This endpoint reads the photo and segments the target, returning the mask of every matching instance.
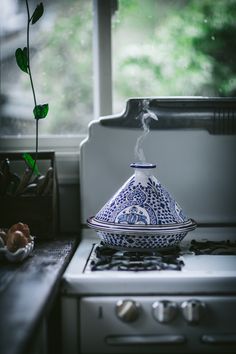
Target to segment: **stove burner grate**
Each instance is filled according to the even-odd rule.
[[[218,241],[200,240],[202,241],[192,240],[190,244],[186,247],[178,247],[170,249],[154,250],[139,252],[123,250],[118,250],[108,247],[102,241],[99,245],[95,243],[88,262],[88,269],[91,271],[113,270],[124,271],[151,271],[174,270],[180,271],[184,265],[184,262],[181,256],[188,254],[195,256],[202,255],[236,255],[236,241]]]
[[[211,241],[207,240],[205,241],[200,241],[192,240],[191,243],[189,250],[193,252],[197,255],[236,255],[236,241],[232,241],[228,240],[224,241]]]
[[[169,250],[157,251],[150,251],[138,252],[117,250],[107,247],[102,243],[96,246],[94,254],[90,263],[90,267],[92,271],[112,270],[127,271],[135,271],[166,270],[181,270],[184,263],[179,257],[180,248],[176,248],[171,251],[171,255]]]

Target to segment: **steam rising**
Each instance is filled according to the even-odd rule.
[[[155,113],[150,110],[149,107],[149,100],[143,100],[142,103],[142,109],[140,113],[137,117],[137,119],[140,119],[142,124],[143,129],[143,133],[139,136],[136,142],[135,149],[134,154],[135,152],[135,157],[136,161],[144,163],[146,162],[146,160],[143,149],[143,143],[150,131],[149,127],[151,119],[158,120],[158,118]]]

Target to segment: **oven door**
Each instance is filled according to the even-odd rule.
[[[183,296],[134,296],[130,297],[108,296],[100,296],[98,297],[83,297],[79,303],[79,326],[78,331],[80,353],[84,354],[141,353],[139,354],[164,353],[236,353],[236,324],[235,320],[236,306],[236,297],[228,296],[199,296],[195,297]]]

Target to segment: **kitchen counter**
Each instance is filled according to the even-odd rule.
[[[15,264],[4,261],[0,261],[0,354],[18,354],[37,353],[39,348],[35,348],[35,343],[38,339],[39,335],[39,328],[42,328],[42,323],[46,323],[44,330],[46,338],[50,345],[55,347],[50,352],[50,354],[58,351],[53,342],[53,331],[55,332],[56,325],[59,331],[60,313],[59,289],[61,277],[68,263],[71,258],[76,245],[76,237],[69,237],[55,240],[45,241],[36,241],[33,253],[21,263]],[[59,338],[59,332],[56,337]]]

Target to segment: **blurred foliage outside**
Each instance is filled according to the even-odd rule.
[[[119,8],[113,19],[113,82],[114,88],[113,97],[114,113],[118,113],[124,109],[126,100],[131,97],[152,96],[234,96],[236,92],[236,53],[234,49],[236,45],[236,0],[178,0],[119,0]],[[89,122],[93,117],[93,85],[92,62],[92,2],[84,0],[61,0],[59,9],[56,13],[52,26],[40,36],[40,51],[36,52],[32,70],[36,75],[37,88],[49,102],[50,110],[48,118],[42,126],[40,133],[59,134],[72,134],[85,133]]]
[[[114,67],[115,95],[114,104],[119,105],[120,100],[124,100],[128,97],[153,96],[236,96],[236,53],[233,49],[236,45],[236,0],[196,0],[182,1],[166,0],[162,1],[150,0],[146,1],[138,0],[119,0],[119,9],[114,22],[114,31],[117,41],[114,40]]]
[[[53,27],[41,35],[41,50],[37,53],[34,64],[38,84],[45,97],[50,97],[50,114],[41,131],[50,134],[69,134],[84,133],[87,128],[88,122],[93,118],[93,88],[92,65],[92,1],[87,1],[66,0],[61,1],[56,12],[56,17],[53,22]]]

